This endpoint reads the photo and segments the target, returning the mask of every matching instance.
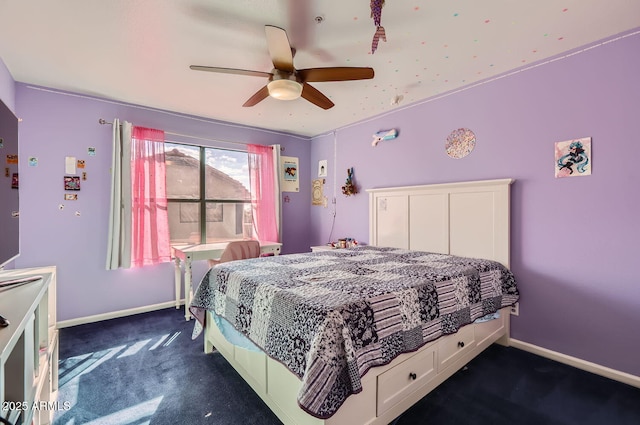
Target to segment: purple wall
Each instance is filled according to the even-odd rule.
[[[519,340],[635,375],[640,375],[640,339],[637,329],[640,319],[640,280],[635,269],[639,253],[640,174],[636,171],[640,150],[636,128],[640,98],[640,35],[636,34],[583,52],[428,102],[412,106],[372,120],[337,130],[337,212],[332,240],[348,235],[364,241],[368,239],[368,203],[367,188],[501,178],[516,178],[512,191],[512,242],[511,265],[521,288],[520,315],[512,319],[512,336]],[[592,136],[593,167],[591,176],[560,179],[554,179],[554,142]],[[450,132],[461,127],[471,128],[478,138],[475,150],[464,159],[451,159],[445,153],[444,142]],[[329,159],[329,176],[325,190],[330,200],[333,190],[334,134],[318,136],[312,140],[311,167],[317,167],[317,160]],[[332,207],[311,207],[311,219],[314,225],[311,237],[314,244],[327,243],[332,226]],[[346,169],[352,166],[362,193],[354,197],[344,197],[339,189],[346,178]],[[371,145],[373,133],[396,127],[400,133],[398,139],[381,142],[375,149]]]
[[[300,157],[301,181],[309,181],[310,144],[309,139],[195,118],[71,94],[16,84],[16,107],[23,121],[20,126],[21,148],[21,210],[22,254],[14,263],[19,268],[47,265],[58,265],[58,317],[60,321],[163,303],[174,299],[173,263],[138,269],[105,271],[106,242],[109,203],[112,129],[110,125],[98,125],[99,117],[111,121],[115,118],[132,122],[136,125],[161,129],[171,132],[224,140],[269,144],[278,143],[285,147],[284,155]],[[308,202],[310,191],[309,185],[301,185],[301,193],[288,193],[290,201],[283,205],[283,234],[284,252],[307,251],[309,244],[304,230],[310,227]],[[82,181],[77,201],[63,201],[64,159],[67,155],[86,160],[87,181]],[[194,282],[198,282],[206,269],[206,262],[198,262],[194,267]],[[200,144],[198,140],[168,136],[168,140]],[[37,167],[26,166],[27,157],[38,157]],[[96,156],[88,156],[87,147],[96,147]],[[63,210],[58,209],[60,204],[66,205]]]

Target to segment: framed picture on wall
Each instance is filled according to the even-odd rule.
[[[555,143],[555,177],[559,178],[591,175],[592,160],[591,153],[591,137],[569,140]]]
[[[299,192],[299,181],[298,176],[299,172],[298,168],[299,160],[297,157],[289,157],[281,156],[281,172],[280,176],[281,190],[285,192]]]
[[[327,160],[320,160],[318,163],[318,177],[327,177],[327,171],[328,164]]]

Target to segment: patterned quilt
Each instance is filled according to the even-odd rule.
[[[207,272],[198,288],[190,309],[202,324],[205,310],[210,310],[224,318],[271,357],[279,361],[302,380],[302,385],[298,397],[299,406],[317,418],[327,418],[334,414],[348,396],[361,391],[361,378],[370,368],[388,363],[401,353],[410,352],[445,334],[455,333],[459,328],[518,300],[519,294],[512,273],[498,262],[391,248],[359,247],[319,252],[266,257],[220,264]]]

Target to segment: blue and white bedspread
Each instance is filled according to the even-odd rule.
[[[319,252],[266,257],[220,264],[207,272],[198,288],[191,306],[192,313],[203,323],[205,310],[210,310],[225,319],[271,357],[279,361],[300,378],[302,383],[298,398],[299,406],[313,416],[327,418],[334,414],[348,396],[361,391],[361,377],[372,367],[389,363],[399,354],[416,350],[428,342],[446,334],[454,333],[462,326],[517,301],[519,294],[512,273],[498,262],[392,248],[358,247]]]

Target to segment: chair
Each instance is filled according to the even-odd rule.
[[[240,240],[229,242],[219,259],[209,259],[208,261],[210,268],[221,263],[231,261],[244,259],[255,258],[259,257],[261,253],[260,248],[260,243],[256,240]]]

